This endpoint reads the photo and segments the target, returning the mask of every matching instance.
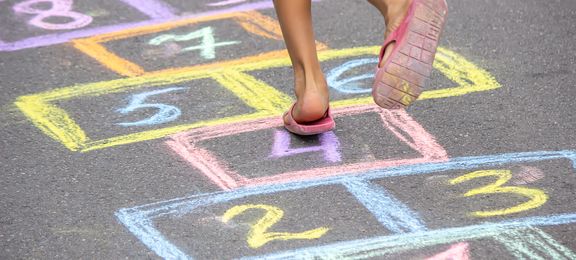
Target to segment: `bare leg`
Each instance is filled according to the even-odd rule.
[[[311,4],[311,0],[273,0],[282,30],[284,39],[293,65],[295,94],[297,99],[292,115],[297,122],[302,123],[314,121],[323,117],[328,107],[329,99],[328,88],[317,57],[314,34],[312,25]]]
[[[408,9],[412,0],[368,0],[371,4],[377,8],[383,16],[385,21],[386,27],[384,38],[385,38],[393,31],[398,28],[408,11]],[[382,63],[384,63],[389,56],[394,47],[394,43],[387,46],[383,56]]]

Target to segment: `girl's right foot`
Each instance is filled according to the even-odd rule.
[[[317,71],[315,76],[300,76],[305,73],[295,73],[295,93],[297,100],[292,111],[292,116],[297,123],[304,124],[319,120],[325,117],[329,106],[329,98],[328,87],[325,79],[323,73]],[[287,123],[287,119],[285,115],[284,122]],[[306,79],[313,78],[310,80]]]

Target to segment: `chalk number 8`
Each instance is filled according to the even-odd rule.
[[[463,195],[468,197],[485,194],[498,194],[502,193],[507,194],[516,194],[530,199],[530,200],[515,206],[507,208],[488,211],[478,211],[472,212],[472,215],[478,217],[488,217],[506,215],[525,211],[536,208],[544,204],[548,199],[548,197],[544,191],[538,189],[514,186],[501,186],[508,182],[512,177],[511,170],[482,170],[469,173],[450,180],[450,184],[454,185],[469,181],[473,179],[487,177],[497,177],[497,179],[494,183],[478,188],[470,190]]]
[[[84,14],[72,11],[73,0],[29,0],[16,4],[12,9],[17,13],[23,13],[32,15],[36,15],[29,21],[30,25],[49,30],[61,30],[76,29],[84,27],[91,23],[94,19],[92,17]],[[61,17],[68,18],[70,21],[63,23],[53,23],[44,21],[52,17]],[[50,9],[40,9],[37,7],[41,3],[50,3]]]

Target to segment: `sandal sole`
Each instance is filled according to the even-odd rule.
[[[390,56],[388,61],[383,67],[378,69],[372,91],[372,95],[376,104],[387,109],[396,109],[405,108],[414,102],[422,92],[429,79],[440,35],[443,28],[447,12],[447,6],[445,0],[414,0],[413,15],[408,21],[406,34],[400,40]]]

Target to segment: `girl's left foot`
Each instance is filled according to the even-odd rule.
[[[374,5],[378,7],[377,3],[381,3],[384,7],[381,11],[385,18],[387,25],[385,44],[381,53],[372,91],[372,95],[377,105],[388,109],[405,108],[415,101],[423,90],[430,76],[436,50],[447,12],[447,6],[445,0],[370,0]]]
[[[368,0],[373,5],[380,11],[384,18],[386,27],[384,38],[385,39],[394,31],[398,28],[406,16],[410,6],[413,0]],[[395,45],[395,41],[386,47],[383,57],[382,61],[386,61],[390,55]]]

